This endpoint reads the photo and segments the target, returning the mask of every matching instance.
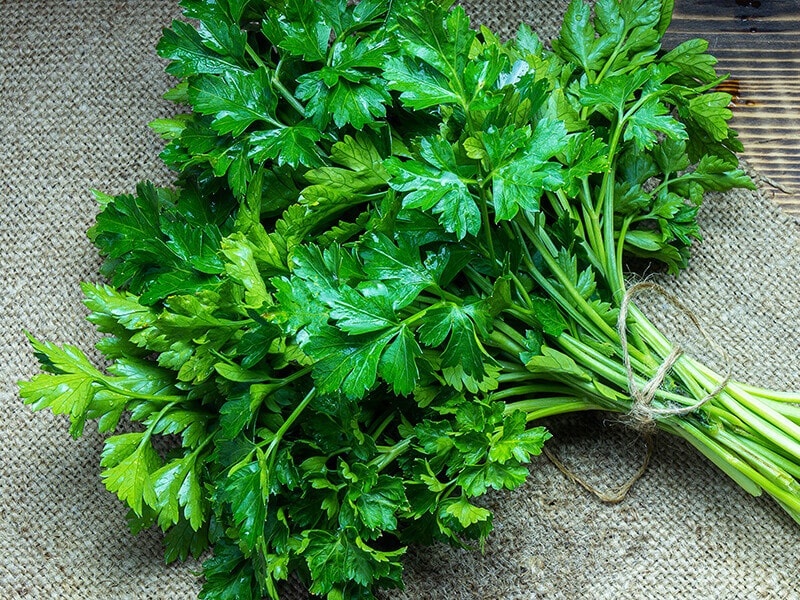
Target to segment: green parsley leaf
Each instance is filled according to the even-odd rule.
[[[200,33],[189,24],[179,21],[173,21],[171,29],[165,29],[157,48],[159,56],[172,61],[166,69],[168,73],[177,77],[186,77],[198,74],[219,74],[233,72],[243,72],[248,68],[243,58],[238,52],[242,39],[230,29],[226,34],[229,39],[225,41],[224,46],[231,46],[227,49],[209,34],[204,41]],[[234,50],[236,54],[229,54],[230,50]]]
[[[130,433],[110,437],[105,442],[100,464],[104,469],[101,476],[107,489],[116,493],[120,500],[124,502],[138,515],[142,514],[143,502],[152,507],[157,507],[157,499],[153,483],[153,474],[162,466],[162,461],[150,442],[146,433]]]
[[[408,208],[420,208],[440,215],[439,221],[447,231],[455,233],[460,240],[468,234],[477,235],[481,226],[480,210],[468,186],[469,170],[456,167],[455,156],[451,145],[441,138],[422,138],[420,154],[425,162],[415,161],[400,161],[393,157],[386,161],[385,166],[388,172],[393,176],[389,183],[392,188],[401,192],[407,192],[403,199],[403,207]]]
[[[266,70],[262,68],[252,73],[227,72],[220,76],[209,75],[194,79],[189,88],[189,98],[195,110],[203,115],[213,115],[212,127],[221,134],[240,135],[255,122],[263,122],[278,128],[283,126],[274,116],[277,101],[272,94],[269,76]]]

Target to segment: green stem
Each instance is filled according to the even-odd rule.
[[[558,215],[566,213],[573,217],[572,208],[569,200],[566,196],[563,190],[559,189],[554,193],[549,191],[547,195],[550,199],[553,206],[554,210]]]
[[[161,408],[161,409],[156,415],[154,419],[152,419],[151,423],[146,430],[144,435],[139,445],[140,446],[148,442],[152,436],[159,422],[168,411],[172,408],[175,403],[171,403]]]
[[[257,67],[267,70],[269,69],[262,59],[249,44],[245,44],[245,49],[249,57],[256,63]]]
[[[504,409],[506,414],[519,410],[527,413],[529,422],[546,416],[551,416],[587,410],[602,410],[602,407],[587,400],[577,398],[574,396],[556,396],[538,399],[529,399],[508,403]]]
[[[601,265],[606,262],[605,252],[605,248],[602,242],[602,235],[599,225],[599,218],[591,202],[591,193],[588,178],[583,177],[583,190],[580,197],[585,229],[588,236],[588,242]]]
[[[278,430],[273,437],[267,452],[268,453],[278,444],[284,435],[316,395],[316,388],[312,388],[287,418]]]
[[[129,390],[125,388],[119,387],[110,381],[111,377],[95,377],[95,380],[108,390],[120,395],[133,399],[138,400],[154,402],[163,402],[171,404],[187,400],[185,396],[171,395],[161,395],[143,394]]]
[[[623,295],[624,281],[621,270],[617,265],[615,249],[614,224],[614,193],[613,184],[606,187],[605,195],[605,199],[603,207],[603,228],[604,242],[606,250],[607,266],[606,279],[610,289],[612,297],[617,306],[621,303]],[[606,177],[613,178],[614,168],[613,163]]]
[[[413,325],[417,321],[421,319],[426,315],[429,310],[440,307],[444,304],[440,301],[436,301],[435,303],[415,312],[401,321],[401,324],[408,326]]]
[[[214,438],[215,434],[212,433],[205,437],[205,439],[194,449],[192,451],[189,456],[191,456],[192,460],[196,460],[200,453]]]
[[[616,275],[620,290],[625,290],[623,267],[623,255],[626,233],[633,219],[633,216],[627,216],[624,220],[620,230],[616,253],[617,274]],[[648,347],[641,337],[636,327],[630,327],[630,332],[629,341],[644,355],[652,359],[652,355]]]
[[[395,418],[395,413],[392,408],[383,420],[379,424],[370,434],[373,439],[377,440],[382,433]]]
[[[494,323],[494,327],[498,330],[502,332],[526,351],[526,340],[524,336],[505,322],[499,319],[495,319]]]
[[[492,401],[504,400],[507,398],[535,394],[553,394],[558,393],[562,395],[567,395],[569,390],[565,387],[560,386],[552,383],[536,383],[506,388],[491,393],[489,397]],[[540,399],[533,399],[529,402],[535,402]],[[574,396],[569,399],[574,400]],[[544,399],[549,400],[549,397]]]
[[[790,392],[771,390],[737,382],[738,385],[746,392],[754,396],[771,400],[777,402],[782,402],[796,404],[800,404],[800,395],[796,392]]]
[[[533,302],[530,296],[522,283],[519,279],[516,274],[510,273],[513,282],[518,293],[529,309],[533,309]]]
[[[776,412],[798,424],[800,424],[800,407],[795,404],[791,404],[786,402],[777,401],[764,397],[753,397]],[[736,383],[737,386],[741,384]]]
[[[620,52],[624,46],[628,39],[628,34],[629,30],[626,29],[623,35],[621,35],[619,40],[612,53],[606,62],[602,69],[593,83],[600,83],[607,73],[609,69],[619,55]]]
[[[300,379],[311,373],[313,370],[313,366],[309,366],[303,368],[288,376],[283,378],[279,382],[280,388],[287,386],[295,381]]]
[[[745,396],[739,396],[729,387],[719,395],[719,403],[737,416],[751,428],[792,455],[795,459],[800,460],[800,439],[794,431],[798,426],[765,406],[751,403]]]
[[[272,87],[276,89],[279,93],[295,111],[299,113],[301,117],[305,118],[306,114],[305,108],[283,84],[280,80],[280,71],[282,64],[282,58],[276,66],[270,79]],[[246,47],[249,54],[260,67],[267,69],[260,57],[247,45]]]
[[[264,452],[269,459],[267,470],[270,474],[273,470],[277,454],[275,451],[283,437],[292,425],[316,395],[316,388],[312,388],[300,403],[299,403],[272,437],[258,444],[248,453],[246,457],[231,467],[228,472],[228,477],[232,476],[237,470],[245,466],[251,461],[252,457],[256,450],[262,446],[268,444],[267,448]]]
[[[706,435],[699,429],[685,420],[679,423],[672,423],[670,427],[665,424],[659,424],[663,427],[685,439],[690,443],[749,493],[755,496],[760,495],[762,489],[766,489],[763,484],[771,488],[770,482],[737,455]]]
[[[733,435],[723,429],[713,432],[713,437],[723,442],[763,475],[768,478],[776,485],[787,492],[800,496],[800,486],[791,474],[780,465],[788,465],[792,471],[800,472],[800,468],[783,457],[760,446],[751,440]]]
[[[492,234],[492,227],[493,229],[488,210],[488,203],[485,189],[480,187],[479,197],[483,226],[485,234],[487,247],[489,254],[489,259],[494,269],[497,263],[493,241]]]
[[[389,451],[382,454],[371,461],[370,460],[369,466],[374,468],[375,472],[379,472],[385,468],[397,458],[406,452],[411,446],[411,438],[405,438],[390,448]]]
[[[567,334],[563,334],[557,338],[563,350],[576,362],[615,385],[622,390],[628,390],[628,378],[620,363],[603,355],[592,348]],[[696,403],[697,399],[687,397],[683,395],[659,389],[655,394],[656,399],[666,402],[674,402],[684,406],[690,406]],[[646,382],[642,381],[641,377],[635,376],[634,381],[640,388],[644,386]],[[630,408],[630,400],[628,397],[627,405],[622,408],[623,412],[627,412]]]
[[[625,238],[628,229],[632,221],[633,216],[628,216],[623,221],[619,234],[619,238],[617,242],[616,259],[618,272],[617,273],[618,281],[623,282],[624,280],[624,274],[622,270],[624,245],[625,243]]]
[[[800,426],[771,406],[759,401],[733,382],[729,382],[716,401],[708,404],[718,404],[755,432],[784,448],[800,460]],[[673,367],[675,374],[697,399],[701,398],[719,385],[722,378],[703,365],[686,356],[682,356]],[[664,336],[632,305],[631,312],[643,336],[658,353],[665,355],[669,353],[671,346]]]
[[[552,416],[556,416],[575,412],[579,412],[591,410],[608,410],[598,405],[594,405],[581,401],[568,402],[564,401],[556,406],[542,408],[537,410],[527,411],[526,418],[526,422],[531,422]]]
[[[519,371],[500,373],[496,378],[499,383],[513,383],[533,381],[537,381],[541,379],[534,374],[524,370]]]
[[[287,102],[301,117],[306,118],[306,112],[305,108],[293,95],[282,83],[279,79],[273,78],[271,81],[272,85]]]
[[[730,381],[718,397],[719,404],[731,412],[753,430],[784,449],[800,461],[800,426],[750,395]],[[698,363],[684,356],[677,361],[673,370],[684,383],[696,382],[708,391],[713,389],[719,384],[720,378],[707,373],[707,369],[697,369]],[[651,338],[651,341],[667,348],[669,344],[663,337],[643,316],[639,322],[645,335]],[[697,398],[703,397],[695,393]]]
[[[487,341],[488,344],[504,350],[512,356],[519,356],[519,354],[526,351],[525,347],[519,344],[497,329],[495,329],[490,335]]]
[[[589,318],[596,327],[607,337],[611,340],[618,342],[620,337],[614,328],[613,328],[596,313],[581,294],[575,288],[569,278],[549,252],[539,235],[534,232],[528,231],[527,237],[540,254],[548,268],[565,291],[572,299],[582,314]],[[528,224],[524,224],[522,229],[529,229]],[[529,268],[535,269],[535,266],[529,264]]]

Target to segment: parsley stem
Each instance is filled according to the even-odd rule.
[[[488,209],[488,203],[485,189],[480,187],[479,197],[480,201],[480,207],[485,234],[487,247],[489,254],[489,259],[494,269],[497,263],[493,241],[492,234],[492,224],[490,220]]]
[[[720,403],[749,426],[767,439],[777,444],[794,457],[800,460],[800,427],[767,405],[759,403],[737,388],[730,382],[718,397]],[[703,379],[702,382],[707,386],[713,387],[711,380]]]
[[[765,455],[770,451],[757,444],[748,445],[742,442],[743,438],[722,429],[718,430],[711,432],[711,436],[722,442],[744,459],[754,468],[764,476],[769,478],[775,485],[787,492],[794,494],[800,493],[800,486],[795,479],[773,460]],[[780,463],[790,462],[776,454]],[[793,471],[798,472],[800,469],[789,467]]]
[[[738,444],[757,454],[767,459],[769,463],[773,464],[789,474],[793,477],[800,479],[800,466],[786,457],[754,440],[750,438],[739,435],[735,436],[725,431],[726,436],[734,438]]]
[[[95,379],[108,390],[118,394],[132,399],[141,400],[152,402],[165,402],[169,404],[173,404],[186,400],[186,396],[170,395],[161,395],[143,394],[126,389],[115,385],[109,381],[110,378],[103,377]]]
[[[273,473],[278,454],[276,451],[280,442],[285,434],[294,422],[313,399],[316,395],[316,388],[312,388],[305,397],[289,416],[274,435],[265,453],[269,458],[267,469],[267,478]]]
[[[624,274],[622,269],[625,238],[629,227],[633,219],[633,216],[627,216],[623,221],[621,226],[617,243],[616,257],[618,271],[617,276],[619,282],[624,282]],[[651,357],[649,350],[639,334],[637,327],[630,327],[630,341],[646,356]]]
[[[614,186],[612,182],[615,180],[616,164],[615,153],[624,124],[620,114],[609,149],[609,167],[604,176],[601,187],[600,196],[602,203],[602,215],[603,237],[607,264],[605,277],[614,300],[618,305],[622,300],[624,285],[624,280],[616,264],[614,214]]]
[[[509,222],[504,220],[503,225],[510,223],[510,228],[513,229],[513,235],[509,234],[510,239],[518,238],[516,239],[524,240],[525,236],[519,222],[517,219]],[[528,244],[522,243],[520,247],[522,251],[524,261],[529,264],[533,264],[534,263],[532,255],[528,246]]]
[[[555,416],[574,412],[578,412],[592,410],[603,410],[604,407],[590,402],[584,399],[579,399],[574,396],[567,396],[563,397],[555,397],[547,398],[543,401],[535,399],[533,400],[524,400],[507,404],[504,412],[509,413],[516,410],[520,410],[526,413],[526,421],[530,422],[551,416]]]
[[[520,295],[527,306],[528,309],[533,308],[533,302],[525,287],[515,273],[511,273],[511,278],[514,283],[518,293]]]
[[[772,401],[786,403],[800,404],[800,393],[792,392],[775,391],[737,382],[738,386],[745,391],[750,394],[757,397],[771,400]],[[698,364],[698,366],[707,369],[707,367]]]
[[[623,249],[624,251],[625,238],[633,217],[629,215],[624,219],[620,228],[617,244],[616,255],[616,259],[618,271],[617,276],[620,281],[624,281],[624,275],[622,269]]]
[[[306,114],[306,109],[282,83],[280,80],[280,71],[282,64],[282,59],[278,61],[270,80],[272,85],[294,110],[299,113],[301,117],[305,118]]]
[[[437,286],[436,293],[440,295],[442,299],[454,304],[461,307],[464,303],[464,299],[460,297]]]
[[[488,341],[486,342],[503,350],[504,350],[513,356],[517,356],[521,353],[526,351],[526,348],[517,343],[502,333],[496,328],[490,335]]]
[[[230,468],[227,473],[228,477],[232,476],[235,472],[244,467],[250,462],[257,449],[267,445],[267,449],[263,452],[269,459],[267,466],[268,473],[272,473],[277,456],[277,449],[279,444],[283,437],[293,424],[316,395],[316,388],[312,388],[300,403],[298,404],[271,438],[268,438],[257,444],[245,457]]]
[[[699,450],[742,487],[753,495],[759,495],[761,489],[766,491],[780,502],[789,513],[796,520],[800,519],[800,498],[797,492],[789,494],[753,467],[737,453],[733,452],[719,441],[706,435],[689,422],[684,420],[678,425],[668,429],[683,437]]]
[[[496,378],[499,383],[509,383],[533,381],[540,379],[534,374],[524,370],[520,370],[518,371],[500,373]]]
[[[764,397],[757,396],[750,394],[752,397],[760,402],[765,404],[780,414],[790,419],[794,422],[800,424],[800,408],[797,404],[789,403]],[[741,384],[737,383],[735,384],[741,388],[744,389]]]
[[[524,350],[526,350],[525,346],[526,340],[524,336],[500,319],[496,319],[494,322],[494,327],[498,330],[502,332]]]
[[[313,368],[312,366],[308,366],[303,368],[296,372],[281,379],[277,383],[281,386],[279,387],[284,387],[304,377],[312,372]]]
[[[393,446],[387,452],[380,455],[368,463],[368,466],[372,467],[376,473],[381,471],[394,461],[397,458],[406,452],[411,446],[412,438],[405,438]]]
[[[271,82],[273,86],[287,102],[301,117],[305,118],[306,114],[305,108],[293,95],[282,83],[279,79],[273,78]]]
[[[583,177],[583,189],[579,196],[583,212],[583,216],[585,223],[585,228],[588,238],[589,243],[601,264],[605,263],[605,248],[601,242],[602,238],[599,223],[599,218],[591,201],[591,192],[588,177]]]
[[[196,460],[201,452],[207,445],[213,441],[215,434],[211,433],[204,438],[202,442],[195,447],[188,456],[192,456],[192,460]]]
[[[604,338],[603,333],[597,329],[596,325],[572,305],[552,284],[536,267],[532,261],[527,256],[524,260],[528,272],[536,282],[547,294],[552,299],[563,308],[571,318],[589,332],[595,335],[599,338]],[[527,310],[519,308],[517,312],[527,317],[527,322],[532,326],[536,326],[538,322],[534,309]]]
[[[552,192],[548,191],[544,194],[549,201],[551,208],[552,206],[553,211],[557,218],[561,217],[565,212],[563,207],[558,201],[555,195]]]
[[[729,382],[713,403],[717,403],[754,432],[779,446],[796,458],[800,458],[800,427],[778,411],[752,397],[733,382]],[[696,362],[684,356],[676,362],[673,369],[681,382],[689,388],[695,398],[702,398],[707,391],[714,389],[720,380],[719,376],[712,375],[708,369],[704,370],[699,369]],[[637,309],[631,312],[640,326],[644,336],[649,338],[659,353],[666,355],[670,347],[669,343],[649,322]]]
[[[412,325],[417,321],[423,318],[427,313],[431,309],[440,307],[443,303],[442,304],[441,300],[414,313],[401,321],[401,325],[405,325],[408,326]]]
[[[566,396],[569,392],[568,388],[559,385],[555,383],[533,383],[524,385],[511,387],[493,392],[489,395],[489,399],[493,401],[500,400],[521,395],[538,394],[544,393],[549,394],[560,393]],[[546,401],[551,398],[546,398],[525,400],[528,402]]]
[[[395,417],[395,413],[394,409],[391,409],[386,416],[374,429],[370,434],[373,439],[377,439],[394,419]]]
[[[250,45],[246,43],[245,46],[245,50],[250,58],[254,61],[258,68],[262,68],[263,69],[268,70],[267,66],[261,58]]]
[[[486,294],[491,295],[493,290],[493,286],[488,279],[488,278],[482,275],[472,266],[468,265],[464,270],[464,272],[467,276],[470,282]]]
[[[168,411],[173,407],[174,403],[164,405],[161,409],[152,420],[139,444],[139,448],[140,447],[149,441],[157,426],[159,422]]]
[[[628,38],[628,32],[630,31],[626,28],[625,32],[620,38],[611,55],[607,60],[601,71],[592,83],[599,84],[605,76],[610,68],[616,60],[625,44]]]
[[[600,331],[611,340],[615,341],[619,341],[619,335],[606,321],[602,319],[581,294],[577,291],[575,287],[548,250],[539,235],[533,234],[528,235],[528,238],[543,258],[545,263],[562,287],[580,309],[580,311],[590,319]],[[537,233],[544,235],[540,227]]]
[[[303,411],[316,396],[316,388],[312,388],[287,418],[275,434],[266,452],[268,454],[274,451],[283,436],[289,429],[297,418],[301,415]]]
[[[627,375],[619,362],[608,358],[590,346],[563,332],[559,338],[560,347],[574,360],[579,364],[624,390],[628,388]],[[676,402],[683,406],[693,405],[697,400],[680,394],[659,389],[655,394],[656,399]],[[638,387],[643,387],[645,383],[640,376],[634,376]],[[641,365],[633,364],[634,368],[639,367],[640,370]]]

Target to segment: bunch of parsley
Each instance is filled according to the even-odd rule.
[[[187,18],[166,30],[157,50],[180,82],[168,95],[192,111],[152,124],[168,140],[162,159],[179,173],[174,190],[141,183],[135,195],[97,196],[103,209],[89,235],[105,258],[106,283],[84,285],[90,320],[106,335],[97,346],[111,365],[101,372],[76,348],[31,340],[45,373],[21,384],[21,395],[32,407],[70,415],[72,435],[80,436],[88,419],[112,433],[123,418],[141,426],[107,437],[101,461],[103,481],[128,507],[133,532],[156,525],[164,531],[167,561],[214,552],[204,564],[203,599],[279,598],[279,582],[296,573],[314,593],[335,600],[372,598],[374,589],[401,585],[401,559],[407,545],[441,541],[462,545],[484,540],[492,528],[492,514],[471,500],[493,489],[519,487],[549,434],[532,423],[545,416],[581,410],[632,411],[626,356],[635,385],[642,388],[671,352],[670,344],[634,306],[628,311],[626,352],[617,323],[626,288],[623,267],[629,255],[663,263],[673,273],[686,266],[692,241],[701,235],[695,217],[705,192],[752,186],[737,164],[738,140],[728,127],[730,95],[713,90],[719,82],[706,42],[693,39],[666,53],[659,46],[673,10],[670,0],[624,0],[572,1],[551,51],[525,26],[506,44],[487,29],[472,30],[465,12],[447,0],[288,0],[181,0]],[[733,383],[683,355],[651,400],[656,426],[686,438],[754,495],[766,489],[797,519],[800,511],[800,410],[795,397]],[[721,391],[696,410],[683,411],[723,383]]]

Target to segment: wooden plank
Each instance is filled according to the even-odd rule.
[[[673,19],[664,41],[664,48],[669,49],[689,39],[700,37],[709,40],[709,51],[718,58],[718,73],[730,73],[730,78],[719,87],[732,95],[733,126],[738,132],[745,149],[743,155],[748,162],[786,192],[776,194],[776,199],[788,212],[800,215],[800,96],[797,91],[800,86],[800,0],[676,0]]]

